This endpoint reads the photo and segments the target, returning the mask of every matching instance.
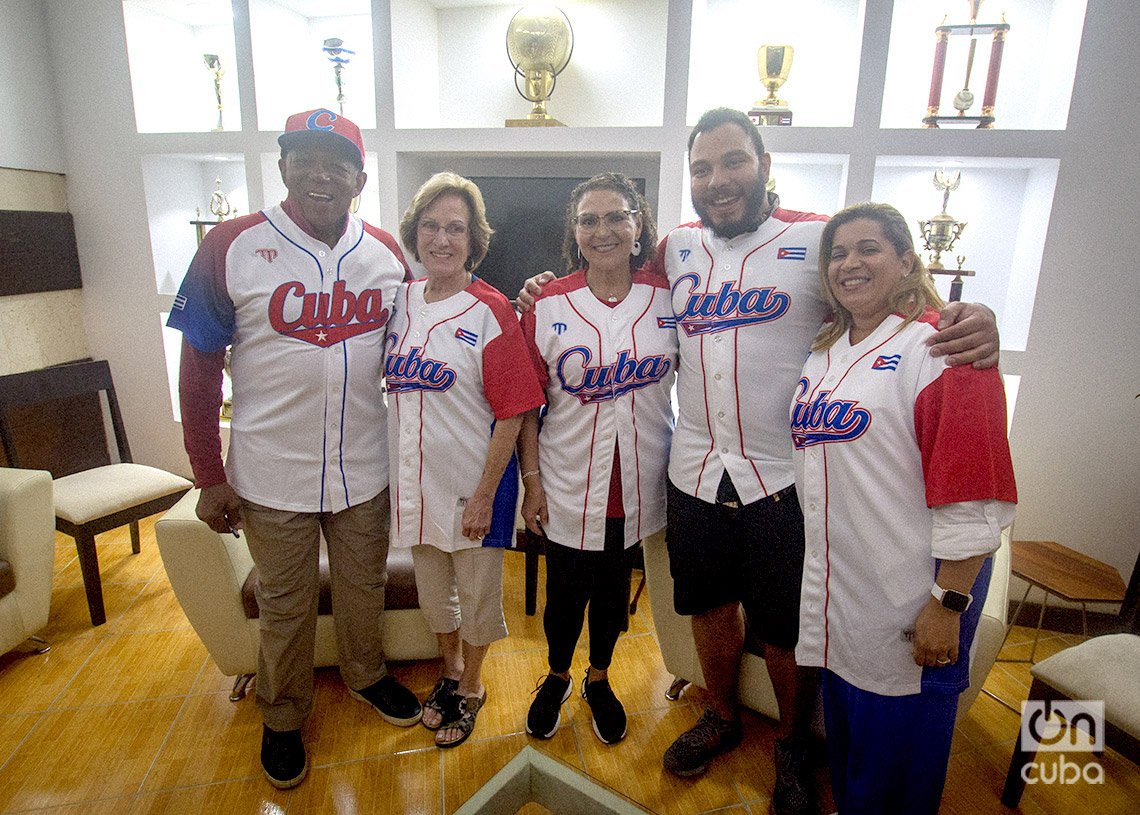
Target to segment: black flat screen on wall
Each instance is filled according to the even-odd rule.
[[[513,300],[526,279],[545,270],[555,271],[561,277],[566,271],[561,254],[566,208],[571,191],[586,178],[474,177],[470,178],[480,187],[486,205],[488,220],[494,230],[488,255],[475,273]],[[633,179],[639,190],[644,194],[645,179]]]
[[[76,289],[82,286],[73,221],[71,213],[0,210],[0,296]]]

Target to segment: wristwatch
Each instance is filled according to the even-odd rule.
[[[931,589],[931,594],[944,608],[957,613],[965,612],[969,608],[973,601],[972,595],[949,589],[944,589],[934,582]]]

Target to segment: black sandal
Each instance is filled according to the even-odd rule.
[[[459,714],[459,703],[462,698],[458,693],[458,680],[442,677],[437,682],[435,686],[423,703],[423,708],[425,712],[429,710],[438,713],[440,717],[438,723],[433,726],[427,724],[421,715],[421,722],[425,728],[431,731],[437,731],[446,721],[458,718]]]
[[[436,734],[435,741],[437,747],[448,748],[460,745],[471,735],[474,729],[477,714],[486,701],[487,695],[486,688],[480,697],[461,697],[459,704],[459,714],[457,718],[442,725]],[[441,738],[442,730],[456,728],[460,732],[456,738],[445,740]]]

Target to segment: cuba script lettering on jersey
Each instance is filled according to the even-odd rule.
[[[662,380],[671,370],[673,362],[664,355],[653,355],[638,359],[627,350],[620,351],[614,364],[600,366],[590,366],[592,352],[585,346],[576,346],[565,350],[557,359],[556,372],[562,388],[566,393],[576,396],[583,405],[612,400],[632,391],[649,386]]]
[[[688,336],[697,336],[777,320],[787,312],[791,302],[789,294],[769,287],[738,290],[736,281],[724,282],[716,292],[703,293],[694,291],[701,283],[699,274],[689,273],[679,277],[673,285],[674,303],[679,292],[686,297],[684,309],[678,314],[678,324]]]
[[[792,414],[791,427],[794,446],[797,450],[819,444],[853,441],[863,435],[871,425],[872,415],[867,409],[858,407],[858,400],[830,399],[831,391],[820,391],[813,400],[803,402],[802,397],[810,390],[810,381],[806,378],[801,378],[798,385]]]
[[[269,321],[273,329],[281,334],[323,347],[341,342],[351,337],[384,328],[391,313],[383,305],[383,293],[381,289],[366,289],[357,294],[349,290],[344,281],[335,281],[331,294],[326,292],[307,292],[301,281],[291,281],[278,285],[269,299]]]
[[[405,354],[395,353],[395,349],[398,344],[398,336],[394,334],[389,336],[389,350],[385,360],[385,373],[388,393],[405,393],[415,391],[431,391],[440,392],[448,390],[455,382],[456,372],[441,361],[424,357],[422,347],[413,347]]]

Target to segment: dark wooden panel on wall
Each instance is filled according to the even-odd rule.
[[[475,273],[510,298],[514,298],[525,281],[530,277],[546,270],[554,271],[560,276],[565,273],[565,264],[561,255],[567,205],[572,189],[586,178],[530,177],[480,177],[471,178],[479,187],[485,200],[488,220],[494,230],[488,255]],[[633,179],[639,190],[644,194],[646,183],[644,178]]]
[[[82,283],[73,220],[71,213],[0,210],[0,296],[81,288]]]

